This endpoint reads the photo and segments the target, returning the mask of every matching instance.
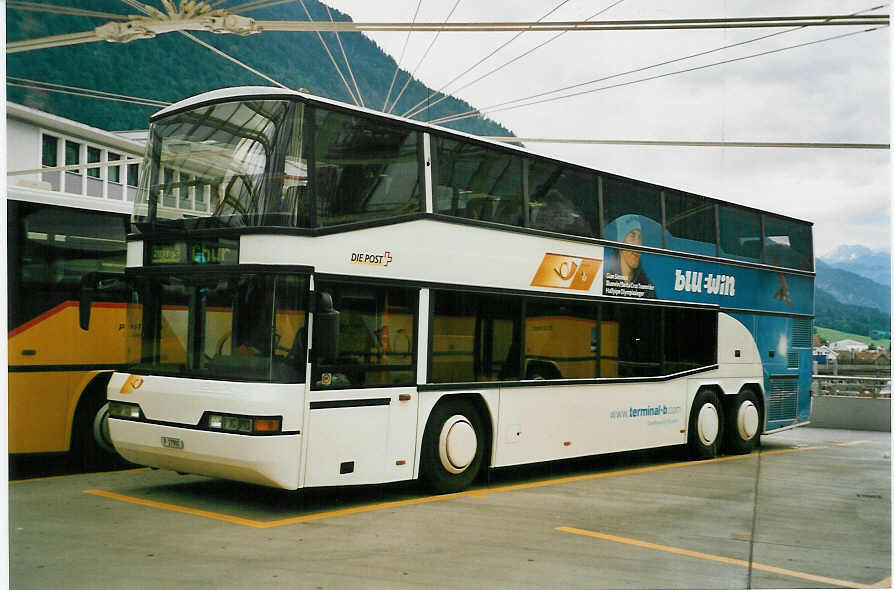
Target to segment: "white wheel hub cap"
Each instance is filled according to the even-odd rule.
[[[459,474],[466,470],[474,459],[477,448],[477,438],[474,428],[464,415],[454,415],[445,422],[442,428],[439,439],[439,457],[444,468],[450,473]]]
[[[750,400],[746,400],[738,407],[737,418],[737,426],[739,435],[741,439],[746,441],[751,439],[756,435],[759,425],[759,413],[757,407]]]
[[[716,441],[719,431],[719,415],[716,407],[711,403],[706,403],[700,408],[697,420],[697,429],[698,435],[703,445],[710,446]]]

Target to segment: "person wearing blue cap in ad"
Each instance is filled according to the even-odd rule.
[[[625,288],[635,290],[638,297],[655,298],[656,296],[654,287],[641,266],[640,262],[640,252],[633,250],[619,250],[607,260],[606,272],[615,276],[615,280],[622,280],[626,283]],[[633,245],[642,245],[642,226],[637,215],[624,215],[614,221],[616,232],[616,240],[625,243]]]

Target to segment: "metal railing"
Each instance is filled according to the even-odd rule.
[[[856,397],[891,398],[891,379],[886,377],[871,377],[828,375],[814,375],[811,390],[813,396],[827,395]]]

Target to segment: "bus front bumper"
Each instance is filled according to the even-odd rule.
[[[301,434],[265,436],[252,436],[214,432],[109,418],[110,434],[115,447],[121,456],[133,463],[185,473],[223,478],[277,488],[297,489],[299,485]]]

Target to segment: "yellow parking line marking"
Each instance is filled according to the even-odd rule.
[[[109,471],[99,472],[81,473],[52,476],[14,480],[10,480],[8,484],[21,484],[25,483],[47,481],[95,475],[118,473],[137,473],[147,471],[150,469],[146,467],[139,467],[134,469]]]
[[[749,561],[710,554],[664,545],[657,544],[630,538],[622,537],[571,527],[560,526],[556,528],[557,531],[599,539],[638,547],[671,553],[679,555],[744,567],[786,576],[816,582],[850,588],[871,588],[875,586],[861,584],[856,582],[815,575],[753,562],[749,564]]]
[[[209,511],[193,509],[177,505],[171,504],[140,498],[125,495],[98,489],[93,489],[89,490],[85,490],[84,493],[140,505],[163,509],[171,511],[199,516],[217,520],[221,520],[242,525],[256,527],[259,523],[256,521]]]
[[[833,443],[834,446],[851,446],[855,445],[864,444],[868,442],[867,440],[855,440],[857,441],[853,441],[841,443]]]
[[[719,457],[708,460],[682,462],[555,478],[525,483],[474,489],[462,492],[359,506],[355,507],[315,513],[271,521],[260,521],[208,511],[192,509],[178,505],[144,499],[99,489],[84,490],[84,493],[130,503],[229,522],[240,525],[263,529],[385,509],[436,502],[467,497],[482,498],[490,494],[523,490],[610,477],[646,473],[676,468],[755,458],[756,454]],[[830,448],[827,446],[813,446],[765,451],[760,454],[766,456]]]
[[[315,513],[283,519],[270,521],[260,521],[208,511],[193,509],[177,505],[134,497],[98,489],[84,490],[84,493],[135,504],[204,517],[262,529],[317,520],[339,516],[374,511],[389,508],[435,502],[454,498],[465,494],[463,493],[424,497],[384,503],[367,505],[330,511]]]
[[[870,587],[872,588],[892,588],[892,577],[890,576],[886,578],[877,582]]]

